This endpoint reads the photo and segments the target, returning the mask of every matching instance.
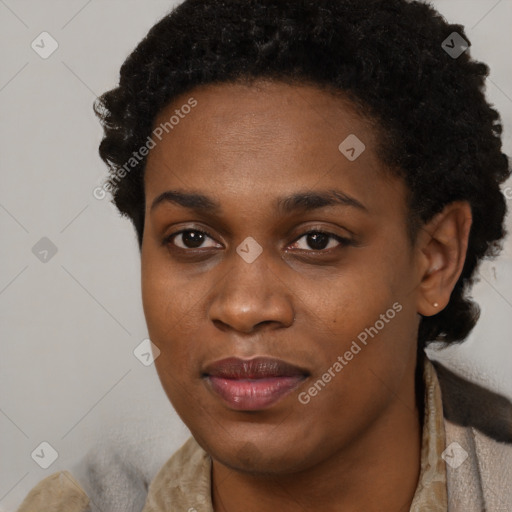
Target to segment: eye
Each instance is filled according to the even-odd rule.
[[[324,252],[328,252],[334,248],[347,246],[353,244],[351,240],[332,233],[320,230],[310,230],[302,235],[293,243],[292,248],[309,252],[313,252],[317,251]],[[170,245],[178,249],[186,251],[195,249],[214,248],[219,246],[208,232],[199,229],[187,228],[171,234],[164,239],[163,243],[168,246]],[[203,245],[209,240],[211,240],[210,245]],[[299,240],[306,239],[302,244],[302,248]]]
[[[186,229],[171,234],[164,240],[164,244],[168,245],[170,244],[184,250],[191,249],[206,248],[202,245],[207,239],[214,240],[208,232],[196,229]],[[205,247],[215,247],[215,244]],[[179,244],[175,242],[181,242]]]
[[[319,230],[312,230],[303,234],[291,247],[299,245],[299,247],[295,247],[295,249],[304,250],[308,251],[308,247],[300,247],[299,241],[304,238],[306,242],[302,245],[308,245],[312,248],[309,251],[320,251],[329,252],[329,250],[337,247],[350,245],[353,241],[335,234]]]

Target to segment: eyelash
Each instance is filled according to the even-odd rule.
[[[338,247],[327,249],[310,250],[298,249],[306,252],[315,254],[322,253],[329,253],[339,248],[348,246],[355,245],[353,240],[335,234],[321,229],[312,229],[303,233],[294,240],[293,244],[297,243],[302,238],[310,234],[317,234],[326,235],[327,237],[335,239],[340,244]],[[168,246],[172,246],[173,250],[176,250],[184,252],[192,252],[195,250],[203,250],[200,248],[191,248],[185,249],[177,246],[172,243],[173,238],[181,234],[188,232],[193,232],[203,234],[214,240],[214,237],[209,232],[204,229],[187,228],[170,234],[163,241],[163,245]]]

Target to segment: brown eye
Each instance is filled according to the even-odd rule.
[[[351,244],[350,240],[331,233],[320,231],[310,231],[305,233],[293,244],[295,249],[317,251],[324,251],[338,247],[342,247]],[[299,241],[304,238],[305,242],[302,247],[298,246]]]
[[[194,229],[187,229],[172,234],[166,238],[166,243],[185,250],[191,249],[206,248],[202,245],[209,239],[213,240],[207,232]],[[206,246],[208,247],[214,247],[215,245]]]

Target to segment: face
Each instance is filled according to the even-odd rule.
[[[416,308],[417,264],[407,233],[406,187],[401,180],[390,175],[376,157],[376,136],[370,124],[357,115],[348,102],[315,87],[260,81],[250,85],[226,84],[202,86],[177,99],[158,114],[155,128],[175,117],[148,154],[145,176],[146,211],[142,252],[142,289],[144,310],[151,340],[161,351],[155,362],[161,382],[172,404],[199,443],[217,461],[239,471],[281,473],[305,469],[342,450],[356,449],[361,432],[370,432],[400,401],[412,405],[418,317]]]

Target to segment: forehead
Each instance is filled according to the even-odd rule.
[[[342,94],[337,96],[312,85],[292,85],[280,82],[260,80],[252,84],[216,84],[199,87],[177,98],[158,113],[153,129],[165,128],[148,155],[145,174],[146,194],[150,200],[166,189],[211,189],[216,197],[269,197],[281,193],[292,193],[298,188],[333,188],[342,185],[347,194],[358,196],[363,203],[372,195],[382,192],[382,186],[397,186],[396,180],[390,180],[376,154],[377,137],[370,122],[359,115],[351,103]],[[184,106],[195,104],[191,109]]]
[[[181,95],[160,111],[154,122],[154,129],[164,125],[173,117],[176,124],[162,134],[168,150],[187,142],[187,147],[200,147],[204,144],[218,145],[209,149],[212,156],[223,155],[230,151],[238,151],[243,153],[277,151],[284,154],[288,145],[292,145],[296,156],[309,156],[317,150],[323,151],[334,144],[334,150],[348,134],[357,134],[371,145],[374,137],[368,123],[358,115],[349,100],[340,93],[336,96],[313,85],[295,85],[261,79],[250,85],[235,83],[212,84],[195,88],[189,93]],[[185,108],[192,97],[198,103],[193,109]],[[182,108],[188,112],[177,118]],[[157,147],[153,154],[159,153]]]

